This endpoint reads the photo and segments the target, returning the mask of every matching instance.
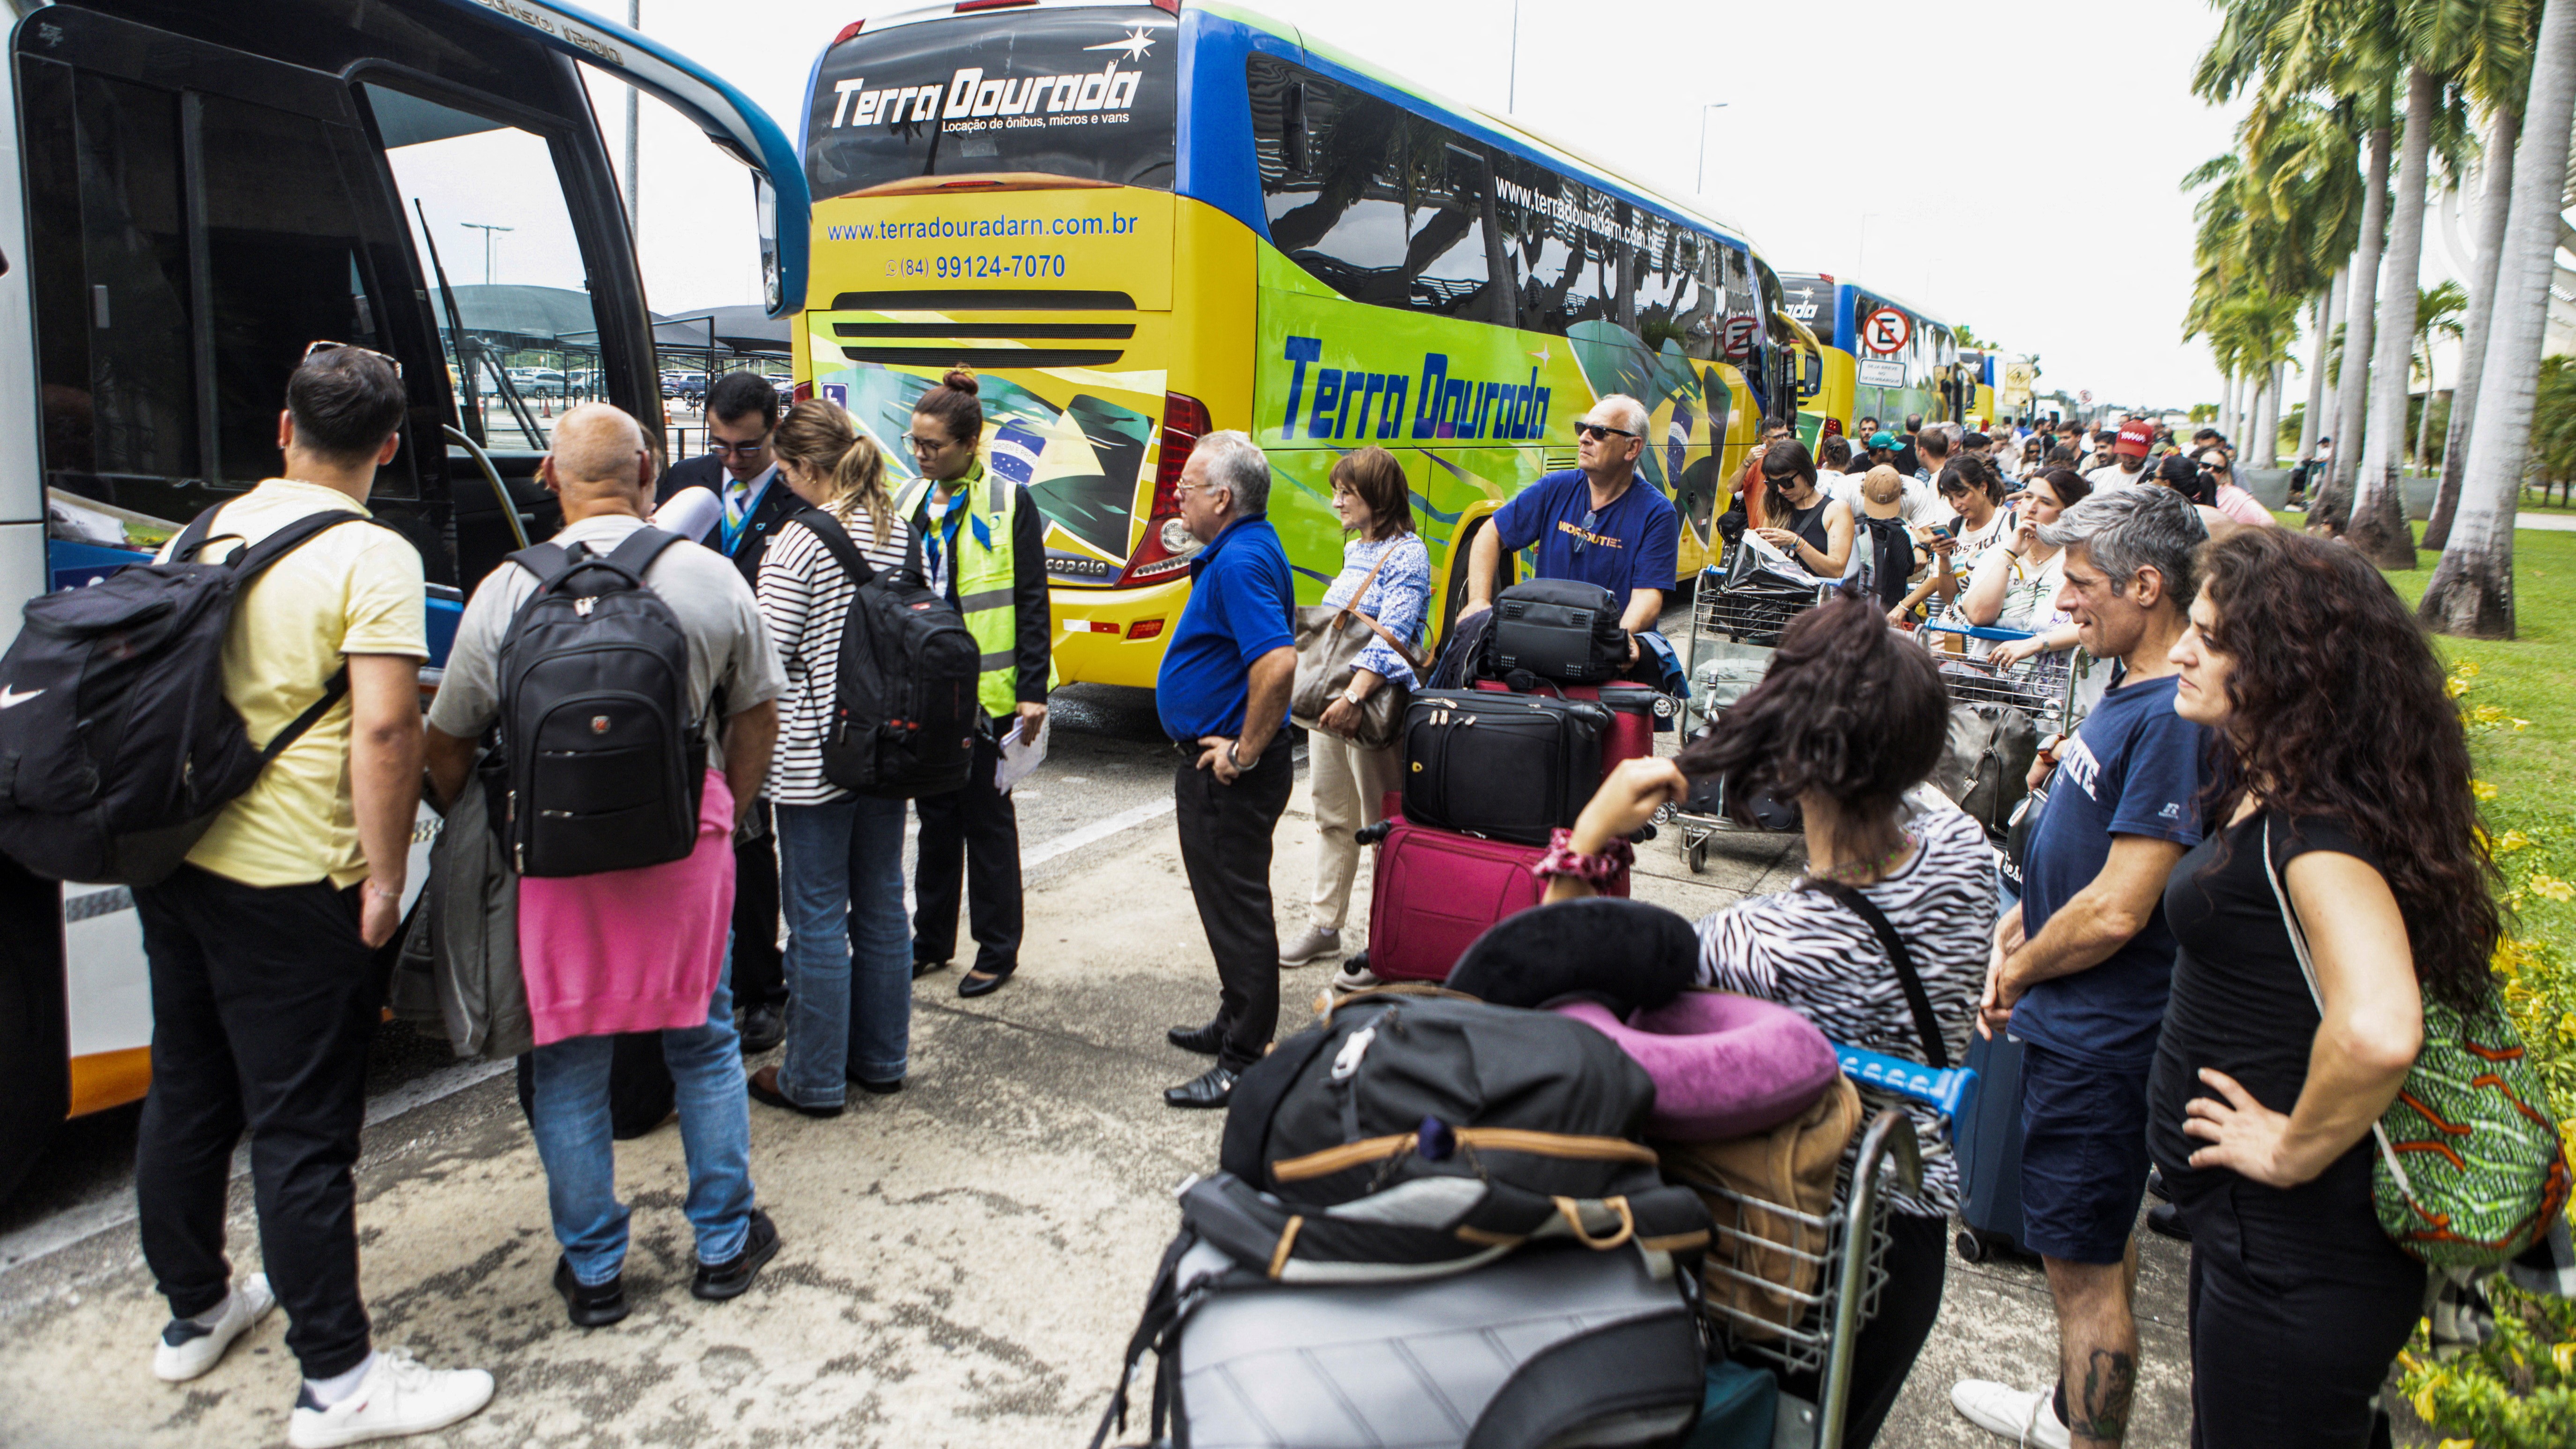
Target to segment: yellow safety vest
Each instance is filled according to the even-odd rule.
[[[962,620],[979,649],[978,701],[988,714],[997,717],[1011,714],[1017,706],[1015,559],[1011,511],[1019,485],[985,470],[979,459],[964,479],[956,480],[954,491],[965,496],[967,512],[947,561]],[[897,498],[898,515],[908,520],[921,518],[932,487],[931,479],[914,479]],[[1051,691],[1060,680],[1050,653],[1048,687]],[[939,529],[940,518],[925,519],[931,529]]]

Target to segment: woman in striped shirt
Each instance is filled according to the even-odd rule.
[[[775,809],[788,940],[786,963],[790,1001],[783,1061],[753,1073],[747,1090],[764,1104],[823,1118],[843,1113],[848,1081],[876,1094],[898,1091],[905,1076],[911,991],[911,937],[903,905],[902,850],[905,802],[857,796],[832,785],[822,773],[821,744],[832,709],[843,624],[858,587],[825,545],[811,513],[783,520],[767,545],[756,589],[758,604],[786,671],[779,738],[765,792]],[[904,566],[915,543],[885,484],[883,455],[833,402],[810,400],[794,405],[773,435],[782,478],[805,503],[829,516],[876,569]]]

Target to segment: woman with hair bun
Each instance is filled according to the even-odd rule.
[[[2149,1088],[2149,1146],[2192,1238],[2190,1321],[2195,1445],[2360,1446],[2373,1441],[2374,1399],[2418,1318],[2427,1270],[2382,1231],[2373,1206],[2374,1124],[2399,1093],[2422,1044],[2425,997],[2475,1019],[2496,999],[2490,963],[2501,934],[2493,868],[2478,817],[2471,757],[2440,659],[2407,607],[2368,560],[2349,547],[2278,528],[2246,528],[2202,550],[2203,586],[2169,658],[2179,671],[2174,713],[2213,730],[2222,759],[2208,837],[2173,868],[2162,901],[2179,948]],[[2316,995],[2301,971],[2272,877],[2275,873],[2312,949]]]
[[[967,899],[976,954],[973,969],[959,981],[958,995],[973,998],[999,989],[1017,969],[1024,919],[1015,803],[994,783],[1003,740],[1034,741],[1045,722],[1053,676],[1043,516],[1021,480],[988,471],[981,457],[985,423],[977,376],[961,364],[915,401],[905,444],[920,474],[899,495],[896,508],[921,538],[926,578],[957,609],[984,658],[977,693],[989,725],[977,735],[969,782],[957,791],[918,798],[912,972],[917,976],[945,967],[955,952],[961,890]]]
[[[910,998],[909,937],[902,906],[903,802],[858,796],[834,786],[822,775],[821,746],[833,709],[843,624],[858,588],[823,540],[835,525],[877,570],[903,566],[914,541],[885,486],[885,457],[835,403],[812,399],[793,406],[771,440],[782,478],[805,507],[782,520],[766,549],[755,594],[787,675],[778,742],[765,794],[773,804],[780,855],[789,1003],[783,1060],[751,1074],[747,1091],[764,1104],[822,1118],[842,1115],[849,1081],[878,1094],[899,1090],[907,1070]]]
[[[1631,759],[1614,772],[1537,869],[1551,878],[1549,901],[1587,896],[1612,861],[1632,855],[1626,839],[1666,803],[1685,799],[1696,781],[1716,783],[1739,816],[1759,797],[1798,803],[1809,853],[1807,874],[1791,891],[1748,899],[1699,921],[1701,982],[1795,1008],[1834,1042],[1920,1062],[1935,1060],[1872,924],[1814,882],[1856,892],[1883,914],[1906,946],[1932,1006],[1945,1063],[1963,1062],[1997,917],[1996,875],[1982,826],[1921,790],[1940,757],[1947,730],[1947,692],[1927,651],[1888,626],[1880,607],[1849,588],[1789,624],[1763,681],[1675,759]],[[1863,1095],[1909,1112],[1924,1153],[1920,1192],[1893,1191],[1881,1308],[1856,1341],[1846,1443],[1866,1447],[1880,1428],[1938,1314],[1949,1246],[1947,1216],[1959,1207],[1959,1175],[1940,1113],[1865,1090]],[[1814,1398],[1814,1375],[1790,1375],[1782,1388]]]

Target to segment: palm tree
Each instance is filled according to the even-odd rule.
[[[2463,327],[2458,318],[2467,303],[2464,291],[2456,281],[2446,281],[2432,288],[2423,289],[2419,298],[2415,336],[2416,360],[2425,381],[2425,398],[2418,420],[2414,454],[2419,466],[2430,466],[2429,429],[2437,389],[2434,354],[2435,339],[2443,336],[2457,341],[2463,337]]]
[[[2353,475],[2349,541],[2383,567],[2412,569],[2416,564],[2414,540],[2404,513],[2400,468],[2407,422],[2409,366],[2416,332],[2416,310],[2434,115],[2443,102],[2443,78],[2420,63],[2408,67],[2406,113],[2386,258],[2387,282],[2374,323],[2375,346],[2359,468]]]
[[[2478,416],[2472,424],[2458,517],[2421,602],[2418,616],[2439,632],[2510,638],[2514,631],[2512,526],[2531,438],[2531,424],[2563,205],[2571,114],[2576,111],[2576,0],[2558,0],[2542,10],[2523,113],[2525,128],[2514,155],[2512,193],[2498,267],[2490,329],[2478,392]]]
[[[2493,302],[2511,192],[2514,158],[2529,75],[2533,31],[2540,16],[2537,0],[2517,5],[2520,15],[2508,16],[2503,5],[2488,5],[2489,28],[2479,36],[2466,78],[2468,93],[2490,113],[2489,136],[2483,148],[2482,184],[2467,299],[2461,375],[2455,387],[2439,483],[2424,538],[2425,547],[2439,549],[2446,544],[2460,493],[2493,315]]]

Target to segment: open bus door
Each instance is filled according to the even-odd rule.
[[[14,28],[0,96],[0,346],[0,646],[13,636],[25,597],[85,583],[143,558],[200,512],[239,495],[276,470],[275,425],[287,377],[312,341],[368,346],[398,361],[411,399],[395,461],[380,472],[369,508],[418,547],[430,582],[431,671],[442,662],[465,592],[524,536],[548,529],[549,501],[533,480],[548,408],[498,366],[513,345],[587,346],[586,379],[661,436],[660,373],[633,242],[580,67],[645,88],[683,113],[754,174],[743,217],[761,229],[766,310],[784,316],[803,305],[806,192],[797,152],[764,113],[722,82],[638,36],[551,0],[265,0],[257,6],[206,6],[194,0],[78,0],[34,8]],[[42,880],[0,861],[0,1169],[5,1193],[60,1120],[138,1099],[149,1082],[150,998],[130,892]],[[552,258],[536,285],[482,285],[451,250],[466,222],[517,225]]]

